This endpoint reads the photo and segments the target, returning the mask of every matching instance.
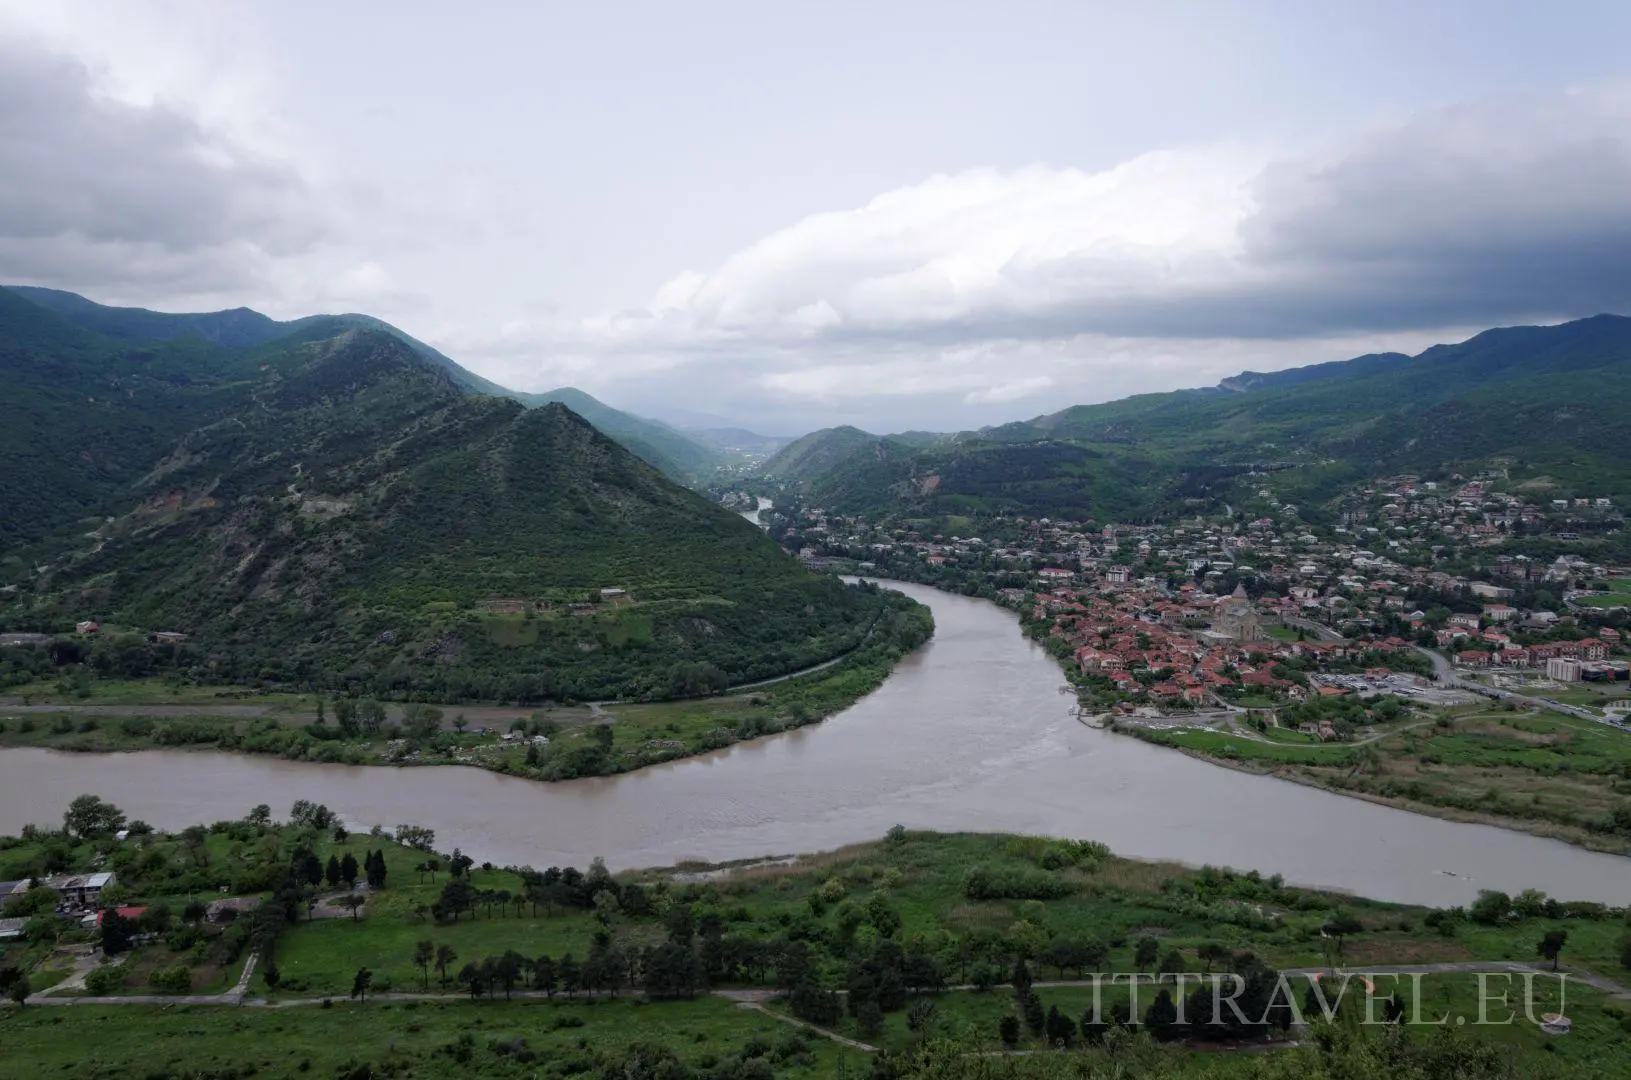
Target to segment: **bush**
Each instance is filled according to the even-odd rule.
[[[999,870],[988,867],[974,867],[965,877],[963,891],[966,898],[972,900],[1023,899],[1046,900],[1059,899],[1070,895],[1075,889],[1070,881],[1046,872],[1025,870]]]
[[[152,988],[160,993],[177,994],[187,993],[191,988],[191,971],[183,964],[176,964],[171,966],[154,970],[149,977],[149,982]]]
[[[93,970],[86,977],[84,986],[92,996],[102,996],[123,985],[128,971],[123,965],[108,965]]]

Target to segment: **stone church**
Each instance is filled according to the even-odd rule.
[[[1219,602],[1215,609],[1211,627],[1214,632],[1226,635],[1235,641],[1248,642],[1263,640],[1267,635],[1263,632],[1255,606],[1245,591],[1244,585],[1240,583],[1229,597]]]

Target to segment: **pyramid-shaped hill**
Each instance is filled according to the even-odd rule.
[[[252,680],[370,694],[423,694],[439,700],[529,700],[668,695],[784,674],[832,657],[859,642],[882,612],[905,601],[811,573],[741,517],[670,481],[561,404],[529,410],[513,400],[476,394],[391,334],[352,328],[330,337],[293,336],[221,361],[206,392],[190,390],[189,422],[109,497],[103,513],[3,571],[0,617],[10,624],[55,629],[92,617],[112,626],[183,633],[194,673],[216,682]]]

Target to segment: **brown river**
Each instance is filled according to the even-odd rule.
[[[1243,774],[1079,724],[1055,663],[1018,631],[1013,615],[987,602],[899,584],[934,610],[937,633],[873,694],[821,724],[624,776],[547,785],[463,767],[386,768],[318,765],[211,753],[167,752],[85,755],[21,749],[0,750],[0,834],[16,833],[26,822],[56,823],[75,794],[96,792],[135,816],[167,829],[239,816],[259,802],[281,814],[299,798],[327,803],[355,827],[410,822],[435,828],[437,845],[503,864],[584,864],[598,854],[615,867],[668,865],[684,859],[723,860],[821,850],[880,836],[891,826],[1034,833],[1102,840],[1122,855],[1250,869],[1390,900],[1444,905],[1470,901],[1480,888],[1539,888],[1562,898],[1624,903],[1631,892],[1631,861],[1516,832],[1419,816],[1287,782]]]

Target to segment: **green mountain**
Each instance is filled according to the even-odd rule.
[[[514,394],[517,400],[534,407],[551,403],[563,404],[635,454],[676,480],[694,480],[707,476],[723,463],[723,457],[711,448],[669,425],[618,410],[575,388],[566,387],[539,394]]]
[[[805,497],[836,509],[913,513],[1020,512],[1103,519],[1155,516],[1223,501],[1245,472],[1276,471],[1276,490],[1289,497],[1319,502],[1353,480],[1392,472],[1501,467],[1516,479],[1543,480],[1578,493],[1631,498],[1631,469],[1622,448],[1631,438],[1631,415],[1619,404],[1631,389],[1631,318],[1605,315],[1554,326],[1493,329],[1460,344],[1435,346],[1414,357],[1386,353],[1268,374],[1246,372],[1210,389],[1142,395],[931,441],[893,437],[834,441],[828,431],[805,437],[768,463],[765,475],[793,484]]]
[[[740,427],[726,427],[704,428],[687,427],[683,429],[685,434],[729,459],[758,458],[772,456],[793,441],[791,437],[763,435]]]
[[[793,671],[852,647],[893,599],[811,574],[742,518],[674,484],[558,402],[529,410],[514,400],[471,392],[454,373],[386,330],[316,321],[257,346],[229,348],[192,334],[161,342],[121,340],[87,330],[0,289],[0,445],[9,466],[0,475],[0,626],[57,631],[88,617],[112,628],[185,633],[179,666],[210,681],[255,680],[457,700],[671,695]],[[130,636],[130,674],[146,670],[154,648]]]
[[[764,464],[761,474],[768,478],[798,484],[823,476],[840,464],[862,455],[880,442],[880,438],[850,425],[816,431],[794,440],[781,449]]]
[[[439,351],[381,320],[362,314],[318,315],[280,322],[246,307],[209,313],[178,314],[102,305],[70,292],[32,286],[6,286],[8,291],[52,312],[81,329],[128,344],[207,343],[236,348],[251,348],[293,337],[333,336],[349,329],[377,330],[397,338],[423,359],[447,371],[456,384],[473,393],[510,397],[531,407],[559,401],[674,479],[689,481],[705,477],[721,464],[724,458],[708,445],[667,425],[616,410],[573,388],[565,388],[538,395],[510,390],[470,372]]]
[[[295,335],[330,334],[353,328],[376,329],[397,337],[421,356],[450,372],[456,382],[472,392],[514,397],[512,392],[468,371],[443,354],[379,319],[359,314],[319,315],[281,322],[245,307],[209,313],[173,314],[138,308],[122,308],[98,304],[72,292],[29,286],[6,286],[11,292],[56,313],[78,326],[121,341],[150,343],[197,339],[226,346],[253,347]]]

